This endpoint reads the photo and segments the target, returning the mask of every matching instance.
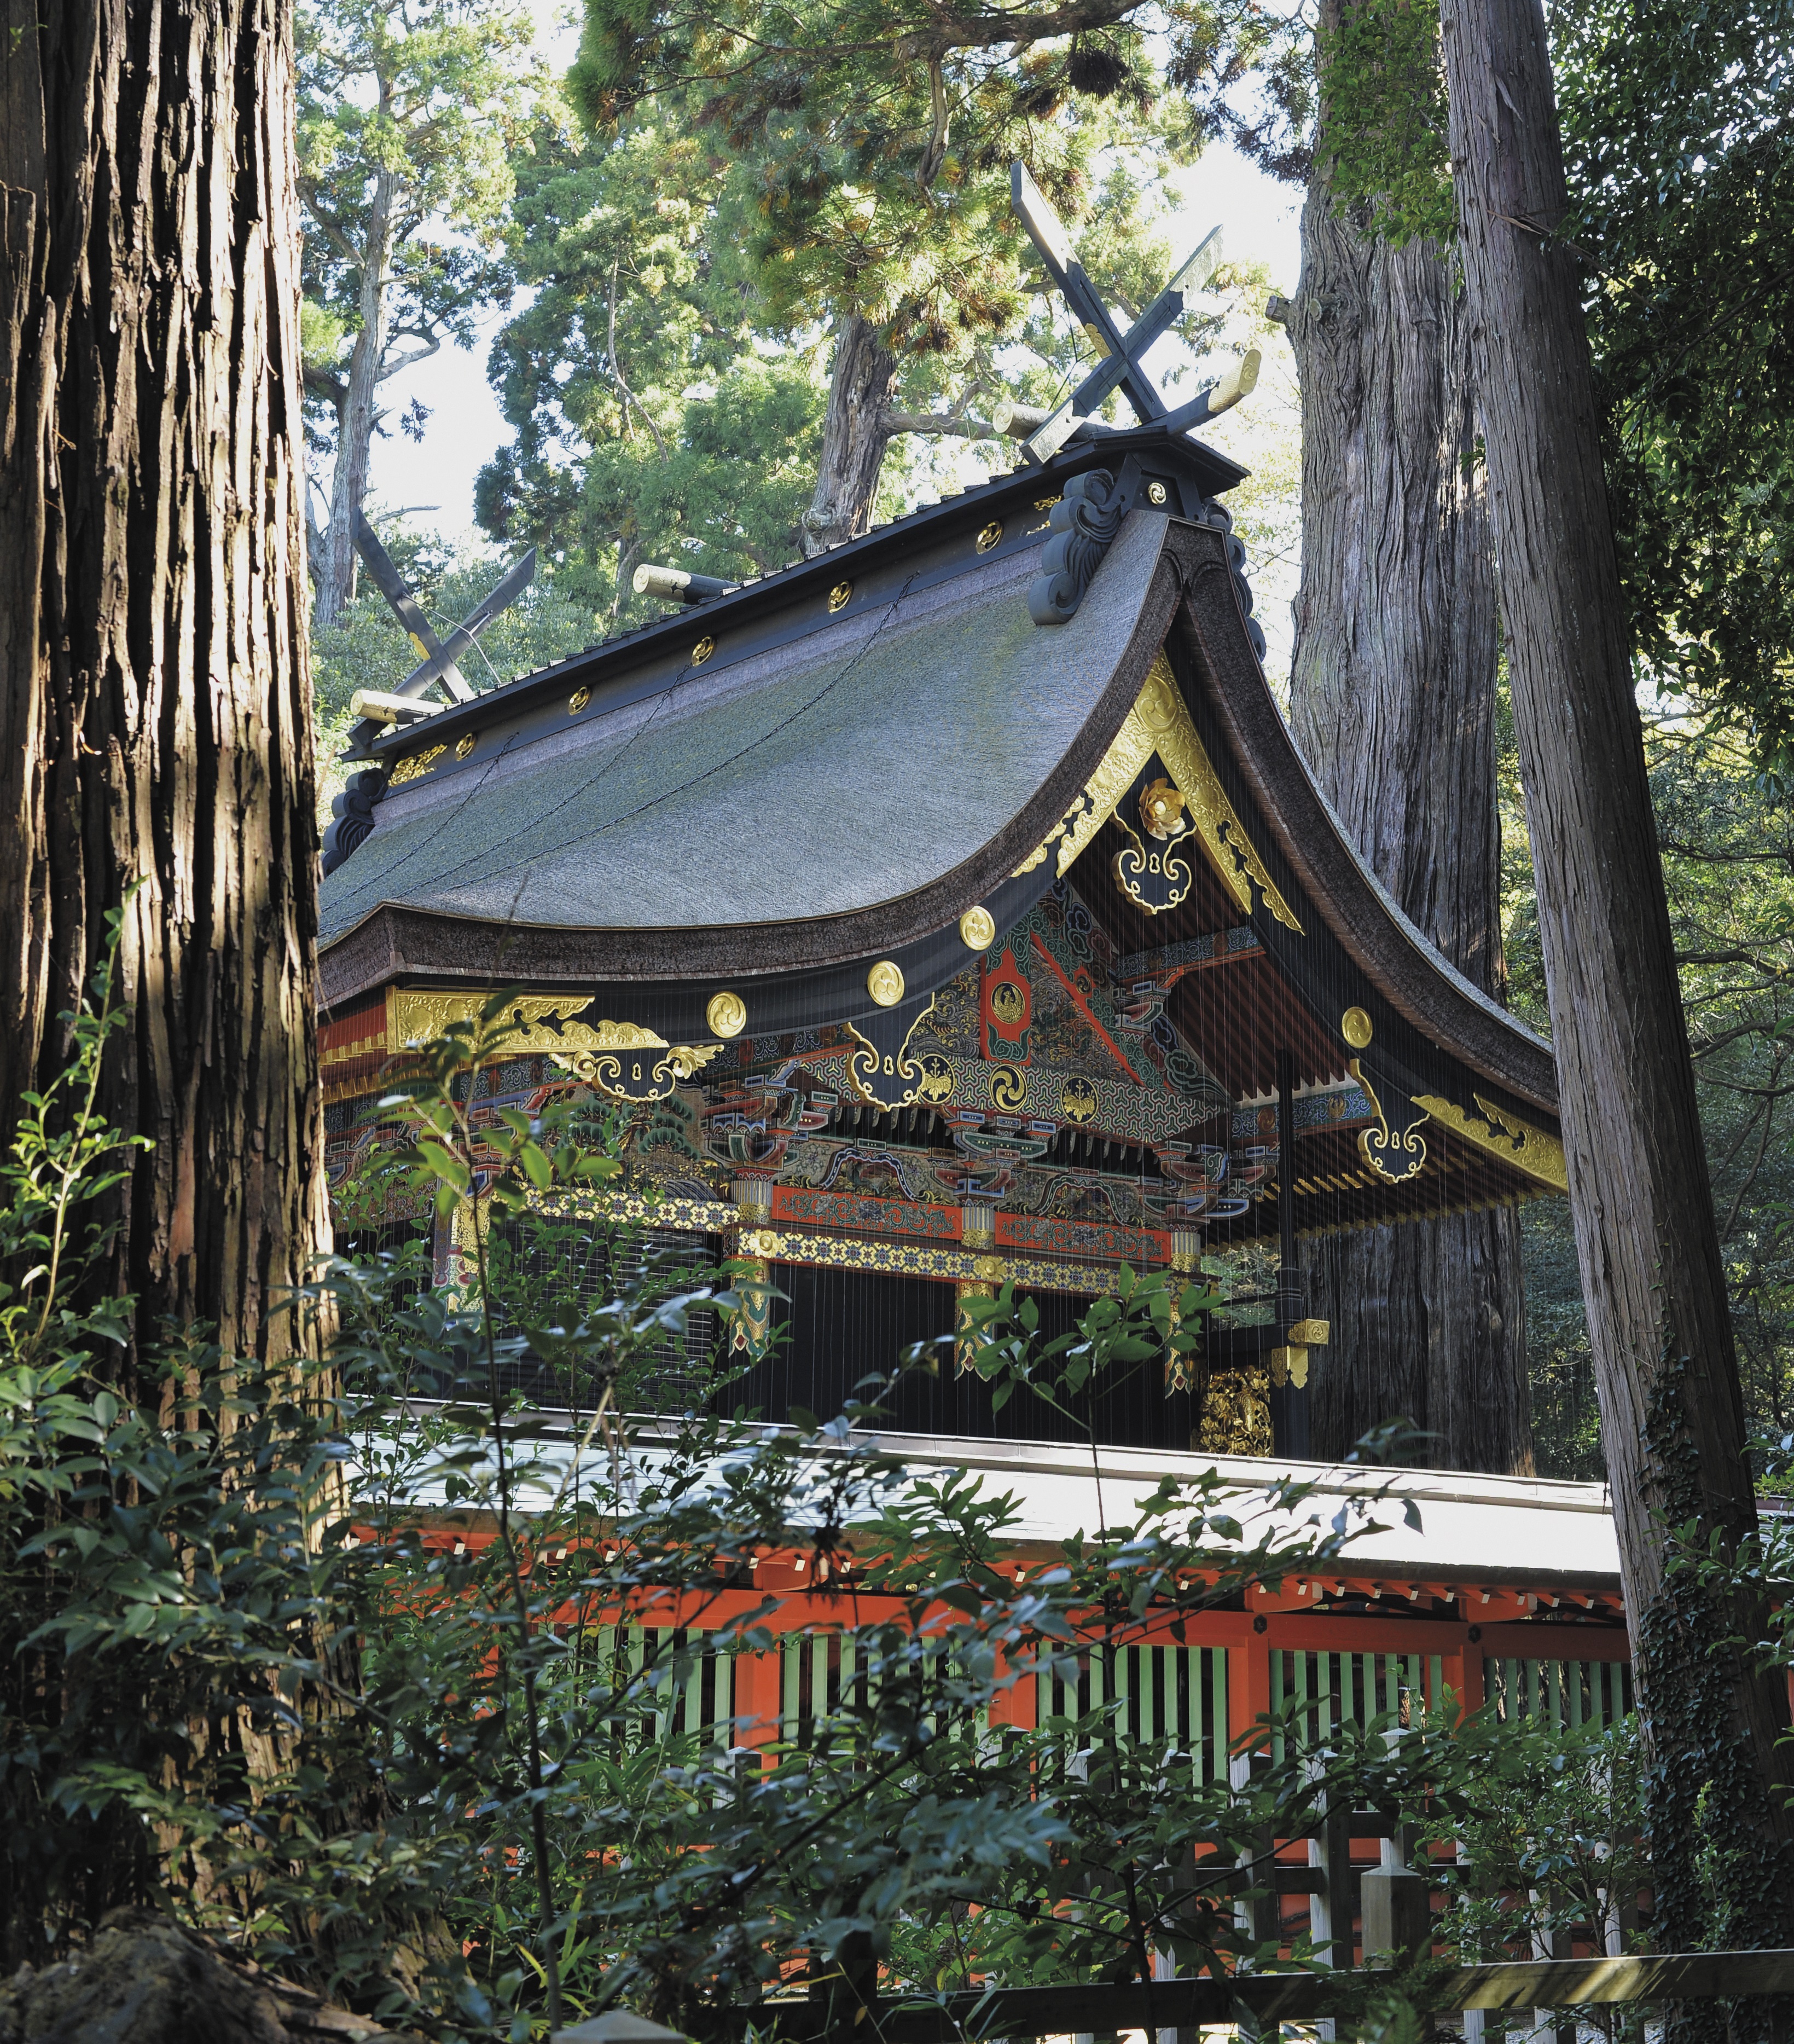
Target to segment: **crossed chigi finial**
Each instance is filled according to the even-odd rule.
[[[420,664],[391,691],[357,690],[351,698],[351,713],[359,720],[350,732],[349,758],[366,756],[373,740],[387,724],[420,722],[444,706],[421,699],[435,682],[442,681],[454,702],[470,701],[476,694],[457,665],[482,632],[534,580],[538,551],[532,546],[446,640],[441,640],[366,520],[357,512],[354,534],[357,548],[372,578],[421,655]]]
[[[1021,161],[1011,167],[1012,204],[1073,315],[1103,359],[1056,409],[1044,417],[1013,404],[998,407],[998,430],[1027,429],[1022,451],[1028,459],[1042,465],[1074,437],[1094,437],[1110,430],[1092,417],[1106,398],[1119,387],[1142,425],[1156,425],[1170,434],[1186,432],[1240,401],[1255,385],[1260,358],[1255,348],[1217,382],[1177,408],[1167,405],[1141,364],[1147,349],[1184,313],[1186,298],[1207,283],[1222,258],[1222,230],[1217,226],[1124,334],[1073,252],[1064,228]]]

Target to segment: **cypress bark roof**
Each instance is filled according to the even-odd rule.
[[[1141,623],[1167,519],[1143,511],[1130,519],[1078,612],[1064,626],[1044,632],[1029,620],[1025,592],[1038,567],[1039,544],[847,617],[820,617],[803,636],[734,663],[684,667],[657,692],[562,717],[562,729],[496,743],[480,770],[420,779],[388,794],[371,839],[324,883],[321,933],[328,943],[385,903],[480,920],[600,931],[668,931],[845,917],[922,893],[996,843],[1024,856],[1051,827],[1133,697],[1122,670],[1144,670],[1163,622]]]

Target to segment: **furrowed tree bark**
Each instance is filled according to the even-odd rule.
[[[1291,724],[1322,787],[1378,878],[1439,951],[1485,993],[1502,991],[1495,721],[1497,651],[1493,537],[1479,463],[1467,325],[1446,260],[1426,241],[1395,248],[1370,231],[1367,209],[1344,209],[1317,168],[1302,215],[1302,281],[1285,320],[1298,364],[1303,421],[1303,550],[1291,677]],[[1524,1473],[1532,1467],[1518,1216],[1499,1209],[1352,1232],[1305,1244],[1309,1312],[1331,1322],[1330,1345],[1314,1352],[1311,1421],[1315,1453],[1340,1457],[1372,1426],[1405,1415],[1431,1435],[1422,1456],[1432,1466]]]
[[[868,530],[888,433],[884,420],[896,390],[899,367],[897,356],[879,344],[875,328],[856,313],[839,321],[816,487],[811,505],[800,521],[803,550],[811,558]]]
[[[1782,1676],[1755,1676],[1736,1642],[1764,1637],[1755,1596],[1706,1588],[1666,1536],[1666,1520],[1732,1549],[1757,1523],[1731,1327],[1674,962],[1600,444],[1577,256],[1559,234],[1567,202],[1545,22],[1538,0],[1448,0],[1443,11],[1453,155],[1468,305],[1480,384],[1520,762],[1526,788],[1572,1204],[1646,1737],[1658,1948],[1691,1950],[1719,1934],[1737,1946],[1794,1942],[1794,1850],[1777,1739],[1788,1722]],[[1738,2004],[1732,2034],[1760,2034],[1769,2004]],[[1684,2009],[1677,2025],[1686,2034],[1723,2022]]]
[[[119,985],[132,1015],[101,1101],[113,1123],[155,1143],[132,1174],[113,1284],[138,1295],[140,1342],[156,1343],[163,1320],[212,1323],[228,1352],[278,1358],[297,1338],[277,1294],[304,1279],[327,1231],[312,1017],[317,859],[301,506],[301,390],[291,13],[277,0],[101,0],[82,7],[0,0],[0,163],[5,256],[0,320],[0,1143],[10,1139],[21,1095],[59,1070],[67,1041],[58,1014],[75,1005],[106,936],[104,917],[140,882],[124,922]]]

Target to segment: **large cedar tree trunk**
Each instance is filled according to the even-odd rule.
[[[1507,624],[1514,717],[1528,811],[1573,1209],[1632,1643],[1653,1765],[1649,1777],[1657,1948],[1794,1944],[1794,1853],[1776,1737],[1788,1721],[1783,1677],[1754,1675],[1735,1642],[1763,1637],[1756,1598],[1703,1589],[1692,1570],[1676,1566],[1664,1527],[1688,1522],[1727,1549],[1757,1526],[1735,1355],[1650,797],[1574,248],[1555,236],[1568,203],[1544,18],[1539,0],[1446,0],[1444,21],[1451,148]],[[1761,2031],[1764,2004],[1735,2011],[1735,2035]],[[1712,2010],[1700,2026],[1719,2034],[1723,2019]]]
[[[6,258],[0,344],[0,1140],[10,1140],[20,1095],[59,1070],[67,1044],[58,1014],[75,1005],[105,937],[104,915],[141,881],[124,924],[121,985],[132,1016],[102,1097],[112,1120],[156,1145],[133,1174],[114,1279],[140,1296],[140,1327],[205,1320],[236,1353],[278,1356],[293,1336],[271,1295],[301,1278],[325,1231],[320,1102],[312,1025],[317,852],[301,532],[301,366],[291,10],[279,0],[0,0],[0,166]]]
[[[378,388],[387,344],[387,304],[392,215],[397,181],[390,171],[382,171],[375,179],[364,244],[359,301],[359,321],[338,408],[338,444],[332,477],[330,517],[324,537],[322,561],[312,563],[317,574],[314,618],[320,629],[333,625],[353,592],[355,562],[355,525],[367,493],[373,435],[379,417]]]
[[[1495,723],[1497,648],[1493,544],[1476,436],[1467,328],[1448,265],[1428,242],[1394,249],[1334,199],[1324,171],[1317,171],[1304,209],[1302,283],[1285,320],[1300,369],[1303,431],[1303,551],[1291,682],[1294,731],[1328,797],[1383,886],[1448,959],[1486,993],[1502,985]],[[1430,1434],[1423,1459],[1439,1466],[1522,1473],[1532,1466],[1518,1216],[1495,1210],[1320,1238],[1305,1246],[1311,1313],[1331,1321],[1330,1345],[1316,1351],[1311,1420],[1315,1453],[1338,1457],[1378,1423],[1405,1416]]]
[[[899,364],[895,355],[880,344],[876,328],[856,313],[839,321],[814,501],[801,521],[803,549],[811,557],[868,530],[888,433],[883,420],[896,389]]]

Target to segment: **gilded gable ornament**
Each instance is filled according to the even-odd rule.
[[[588,1020],[582,1012],[591,1005],[577,995],[519,995],[498,1024],[504,1033],[499,1047],[509,1053],[546,1052],[561,1067],[611,1097],[633,1102],[662,1100],[721,1053],[722,1043],[675,1047],[648,1028],[603,1019]],[[399,990],[391,997],[389,1028],[393,1045],[412,1050],[443,1034],[451,1024],[475,1023],[482,1005],[477,996]]]
[[[1511,1110],[1502,1108],[1478,1093],[1472,1096],[1481,1119],[1441,1097],[1416,1096],[1414,1104],[1473,1148],[1508,1164],[1539,1184],[1567,1193],[1567,1165],[1562,1140],[1531,1125]]]
[[[1140,691],[1098,770],[1039,847],[1014,870],[1017,877],[1037,867],[1056,848],[1056,872],[1062,877],[1112,816],[1129,841],[1115,860],[1115,878],[1122,892],[1148,913],[1160,913],[1186,899],[1194,880],[1182,847],[1193,839],[1240,905],[1249,915],[1257,905],[1296,935],[1305,934],[1244,829],[1198,736],[1165,654],[1161,650],[1152,663]],[[1152,845],[1119,809],[1156,756],[1166,770],[1141,790],[1140,819]],[[1154,804],[1151,820],[1144,813],[1148,799]]]
[[[1400,1185],[1418,1177],[1426,1165],[1428,1147],[1420,1130],[1430,1116],[1424,1100],[1411,1103],[1416,1112],[1412,1120],[1393,1123],[1370,1079],[1363,1073],[1359,1059],[1350,1059],[1347,1070],[1363,1087],[1377,1116],[1376,1126],[1359,1132],[1358,1142],[1361,1155],[1376,1178],[1388,1185]]]

